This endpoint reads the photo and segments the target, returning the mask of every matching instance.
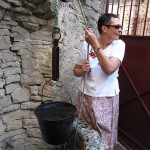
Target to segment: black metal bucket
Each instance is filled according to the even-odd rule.
[[[57,101],[49,101],[49,102],[39,105],[35,110],[35,114],[38,120],[40,128],[44,141],[52,145],[61,145],[67,142],[69,142],[69,140],[72,130],[72,125],[75,117],[76,107],[70,103]]]

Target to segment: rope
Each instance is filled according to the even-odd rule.
[[[87,72],[84,76],[84,82],[83,87],[82,96],[80,98],[80,104],[78,118],[77,123],[75,129],[75,136],[74,147],[75,147],[77,135],[77,131],[79,123],[79,119],[80,119],[83,106],[83,102],[82,102],[84,94],[85,87],[86,81]],[[89,55],[88,57],[89,51],[89,45],[88,43],[87,52],[87,57],[86,55],[87,58],[85,59],[89,60]]]
[[[75,148],[77,134],[77,130],[79,122],[80,116],[81,118],[82,106],[83,105],[82,101],[84,94],[85,86],[86,82],[85,82],[87,74],[86,72],[84,79],[84,83],[83,87],[82,96],[80,99],[80,105],[78,118],[79,118],[77,121],[77,123],[75,129],[75,137],[74,146]],[[59,37],[60,35],[59,39],[61,37],[59,25],[58,19],[59,13],[58,9],[59,11],[59,0],[54,1],[56,2],[55,5],[55,12],[56,16],[55,21],[55,25],[53,29],[54,29],[54,36],[55,34],[55,33],[59,33]],[[85,24],[86,28],[88,28],[88,25],[84,14],[82,6],[80,0],[77,0],[79,5],[82,16]],[[87,49],[87,54],[86,58],[87,57],[86,59],[88,60],[89,58],[88,59],[89,49],[89,43]],[[62,84],[61,81],[60,83]],[[67,89],[66,91],[68,92]],[[72,99],[71,102],[72,104]]]
[[[56,33],[60,32],[59,23],[58,19],[59,15],[59,0],[55,0],[55,16],[56,14],[55,21],[55,26],[53,28],[54,32],[58,32]]]
[[[85,16],[83,12],[83,7],[82,9],[81,1],[79,0],[77,0],[80,8],[83,19],[86,26],[88,29],[88,26]]]
[[[76,141],[77,137],[77,131],[79,123],[79,118],[80,120],[83,105],[82,101],[83,99],[85,87],[86,81],[85,83],[87,74],[87,72],[84,77],[84,85],[83,86],[82,97],[80,97],[80,104],[78,117],[77,122],[75,129],[75,135],[74,148],[75,148]],[[84,22],[86,26],[87,29],[88,27],[88,26],[85,16],[83,12],[83,10],[80,0],[78,0],[78,2],[81,12]],[[89,60],[88,53],[89,55],[89,43],[87,49],[87,54],[86,59]]]
[[[84,93],[85,86],[85,82],[87,74],[86,72],[84,79],[84,83],[83,87],[82,96],[80,99],[80,105],[78,118],[77,123],[75,129],[75,137],[74,146],[75,148],[77,134],[77,130],[79,122],[80,116],[81,118],[82,106],[83,105],[82,101]],[[88,26],[85,16],[83,12],[83,10],[80,0],[77,0],[79,5],[80,9],[84,22],[86,26],[87,29],[88,27]],[[87,54],[86,58],[87,57],[86,59],[88,60],[89,58],[88,59],[89,49],[89,45],[88,43]]]

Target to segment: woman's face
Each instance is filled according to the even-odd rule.
[[[103,26],[106,26],[105,34],[106,32],[105,36],[106,34],[110,39],[114,40],[118,40],[119,38],[120,32],[121,34],[122,29],[121,28],[123,27],[121,27],[119,18],[111,18],[110,24],[106,25]]]

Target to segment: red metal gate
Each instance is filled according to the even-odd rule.
[[[150,22],[149,0],[107,0],[106,8],[106,12],[117,14],[119,14],[123,28],[121,39],[126,43],[126,50],[124,59],[119,72],[119,82],[121,91],[120,94],[120,105],[119,126],[119,140],[123,145],[129,149],[136,150],[150,150],[150,66],[149,68],[150,60],[150,27],[149,20]]]
[[[106,3],[106,14],[107,12],[111,13],[118,14],[121,20],[121,23],[123,27],[123,31],[122,34],[125,35],[138,35],[149,36],[150,34],[150,4],[150,0],[107,0]]]
[[[120,69],[119,75],[120,93],[120,105],[119,128],[119,138],[121,142],[125,145],[132,148],[134,150],[149,150],[150,148],[150,66],[149,68],[150,60],[150,37],[132,36],[121,36],[121,38],[126,44],[126,51],[124,59]]]

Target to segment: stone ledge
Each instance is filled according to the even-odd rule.
[[[79,133],[79,135],[77,139],[77,143],[79,143],[75,145],[78,145],[83,148],[79,149],[81,150],[99,150],[100,148],[100,139],[101,139],[99,134],[98,131],[94,130],[90,125],[86,123],[81,120],[77,119],[75,119],[74,124],[73,123],[74,128],[77,132],[78,135]],[[79,142],[79,137],[81,137],[83,141],[82,146],[81,146],[78,144],[81,144],[81,139]],[[84,148],[83,146],[84,144]]]

